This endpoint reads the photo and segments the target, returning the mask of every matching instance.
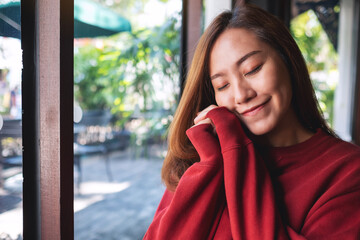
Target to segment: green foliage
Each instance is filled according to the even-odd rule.
[[[180,14],[177,14],[166,21],[164,25],[156,27],[152,29],[144,29],[138,30],[130,34],[126,33],[121,33],[109,38],[95,41],[102,46],[96,47],[97,44],[86,45],[75,48],[74,61],[75,99],[84,110],[95,109],[111,109],[111,112],[119,118],[118,125],[123,125],[134,109],[134,106],[139,106],[141,112],[151,111],[155,111],[166,108],[172,110],[176,108],[177,90],[179,78],[180,28]],[[159,98],[156,93],[162,93],[170,89],[173,91],[164,98]]]
[[[298,16],[291,21],[290,30],[302,53],[306,61],[309,72],[313,83],[320,107],[324,114],[325,118],[331,126],[333,119],[334,92],[336,87],[337,74],[338,70],[337,69],[338,55],[322,27],[315,14],[312,10],[310,10]]]

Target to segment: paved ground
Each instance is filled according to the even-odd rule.
[[[142,158],[135,158],[128,152],[117,152],[112,154],[110,162],[111,169],[114,179],[110,182],[107,177],[105,168],[105,164],[101,156],[88,157],[83,159],[83,179],[80,188],[76,191],[74,204],[75,212],[75,240],[107,240],[118,239],[125,240],[129,239],[134,240],[142,238],[147,228],[151,222],[157,206],[160,200],[164,190],[160,177],[162,158],[154,157],[148,159]],[[21,203],[19,200],[19,195],[13,191],[12,195],[5,197],[8,199],[12,198],[14,203],[4,202],[5,195],[0,196],[0,240],[2,232],[8,231],[13,237],[16,231],[21,231]],[[9,221],[10,217],[13,221]],[[8,222],[8,226],[4,225]]]
[[[143,159],[129,160],[128,158],[114,157],[111,161],[111,167],[114,178],[114,182],[108,182],[105,169],[105,165],[99,164],[99,161],[89,162],[84,171],[83,177],[84,181],[80,190],[81,196],[77,196],[78,201],[76,202],[75,208],[82,208],[78,205],[82,199],[94,200],[95,202],[82,210],[75,212],[75,240],[116,239],[141,239],[150,223],[152,219],[163,192],[164,188],[161,182],[160,175],[162,160],[158,159]]]

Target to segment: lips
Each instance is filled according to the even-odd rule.
[[[241,113],[242,116],[252,116],[254,115],[262,109],[270,100],[270,98],[268,99],[264,102],[260,104],[249,108],[242,112]]]

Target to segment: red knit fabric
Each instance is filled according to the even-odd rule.
[[[360,239],[360,148],[330,136],[320,130],[310,139],[294,146],[268,149],[255,146],[245,134],[237,117],[225,108],[216,108],[207,114],[216,127],[217,137],[212,134],[212,125],[204,124],[188,129],[187,134],[200,156],[200,162],[194,164],[184,173],[174,193],[166,190],[157,210],[153,221],[143,239],[248,239],[252,240],[281,239],[337,239]]]

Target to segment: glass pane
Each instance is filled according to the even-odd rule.
[[[333,122],[334,93],[339,79],[337,46],[338,38],[339,14],[340,10],[339,1],[332,1],[327,3],[321,2],[302,2],[298,1],[295,8],[298,15],[291,20],[291,32],[296,41],[299,46],[306,61],[311,79],[315,88],[315,92],[322,110],[327,121],[331,126]]]
[[[2,0],[0,3],[0,239],[22,239],[22,183],[23,179],[22,172],[22,146],[21,91],[21,81],[22,59],[20,36],[20,1]]]
[[[74,79],[74,179],[75,184],[74,215],[75,239],[141,239],[151,222],[164,190],[160,177],[162,162],[167,150],[166,133],[176,108],[179,91],[179,80],[181,9],[181,0],[152,0],[114,1],[98,0],[94,3],[89,0],[75,0]],[[96,17],[90,14],[99,12],[106,13],[112,20],[99,19],[91,21]],[[81,12],[87,12],[87,21],[81,18]]]

